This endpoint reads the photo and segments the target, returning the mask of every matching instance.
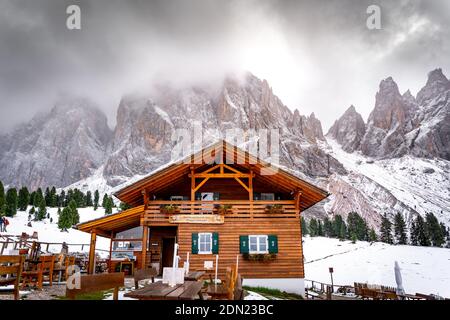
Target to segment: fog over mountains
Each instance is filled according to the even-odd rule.
[[[219,88],[186,87],[182,89],[163,84],[156,86],[147,92],[128,94],[123,97],[117,109],[117,124],[113,131],[108,126],[105,114],[89,99],[66,96],[57,101],[49,112],[36,115],[32,120],[17,127],[6,135],[0,136],[0,179],[5,185],[16,186],[26,185],[31,188],[54,186],[62,188],[70,186],[94,190],[100,186],[107,192],[134,177],[145,174],[170,161],[172,145],[171,138],[173,130],[182,128],[192,130],[195,124],[203,128],[204,143],[210,142],[217,138],[217,133],[236,128],[244,130],[280,129],[281,164],[294,171],[300,176],[329,190],[333,196],[307,211],[306,215],[346,214],[352,210],[358,211],[371,225],[378,227],[382,213],[393,214],[398,211],[402,212],[408,222],[416,214],[433,211],[442,222],[450,224],[450,82],[439,68],[430,72],[425,85],[415,97],[408,91],[401,95],[395,82],[391,77],[381,81],[377,94],[374,108],[366,123],[357,111],[357,107],[351,106],[324,135],[321,123],[314,115],[302,115],[300,110],[290,111],[273,92],[269,84],[249,73],[242,77],[227,77]],[[407,179],[401,184],[391,183],[389,179],[397,174]]]

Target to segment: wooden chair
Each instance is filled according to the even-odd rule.
[[[154,283],[154,279],[158,274],[156,268],[147,268],[145,269],[140,269],[135,271],[134,275],[135,289],[137,290],[139,287],[138,282],[139,284],[139,281],[147,279],[151,279],[152,283]]]
[[[22,288],[24,288],[27,284],[37,286],[38,289],[42,289],[43,284],[44,276],[48,276],[49,285],[52,286],[53,278],[53,272],[55,256],[41,256],[37,265],[36,266],[32,266],[30,270],[23,271],[22,274],[23,281],[22,282]]]
[[[69,268],[75,265],[75,263],[76,257],[72,256],[68,256],[63,254],[58,255],[58,260],[59,261],[55,262],[53,273],[54,275],[58,273],[58,282],[60,281],[62,273],[63,275],[64,273],[64,281],[68,281],[67,280],[69,276]]]
[[[113,298],[114,300],[118,300],[118,296],[119,288],[124,286],[125,277],[125,273],[106,273],[104,274],[84,275],[80,276],[80,287],[72,289],[66,288],[66,297],[73,300],[75,299],[77,295],[102,291],[112,289],[114,289]]]
[[[234,291],[236,280],[236,267],[231,268],[227,266],[226,270],[226,274],[224,283],[220,284],[209,284],[207,290],[207,294],[212,297],[220,299],[221,298],[232,300],[234,295]]]
[[[237,274],[236,281],[234,289],[233,299],[236,300],[243,300],[244,298],[244,291],[242,286],[243,280],[240,274]]]
[[[13,292],[15,301],[19,299],[20,276],[22,272],[23,264],[24,260],[24,256],[0,256],[0,286],[14,285],[14,290]]]

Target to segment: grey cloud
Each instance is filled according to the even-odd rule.
[[[363,116],[367,116],[373,106],[375,92],[380,79],[393,75],[402,90],[411,89],[416,92],[425,81],[427,71],[439,66],[450,75],[450,29],[450,6],[448,1],[382,1],[378,0],[280,1],[263,0],[255,1],[210,1],[206,0],[186,1],[55,0],[0,0],[0,130],[7,130],[14,124],[30,118],[37,110],[48,109],[61,92],[88,95],[100,103],[113,124],[118,103],[122,95],[157,78],[187,82],[192,81],[209,82],[228,72],[237,72],[248,51],[263,31],[286,45],[282,48],[292,60],[292,68],[282,67],[276,56],[267,61],[259,61],[254,72],[257,76],[266,78],[283,101],[292,109],[297,108],[303,113],[315,112],[326,128],[351,104],[355,104]],[[66,6],[77,3],[82,8],[82,31],[70,31],[65,28]],[[382,9],[383,30],[371,31],[366,28],[366,7],[371,4],[379,4]],[[413,20],[427,22],[415,33],[407,34]],[[264,33],[258,43],[263,51],[272,49],[269,42],[265,48]],[[396,44],[402,33],[406,34],[406,39]]]

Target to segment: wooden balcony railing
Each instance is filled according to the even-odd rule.
[[[218,201],[149,201],[145,212],[146,220],[168,220],[169,216],[180,214],[222,214],[226,219],[231,218],[299,218],[299,213],[295,207],[295,200],[289,200],[263,201],[235,200],[222,200]],[[167,206],[170,206],[170,210],[167,210]]]

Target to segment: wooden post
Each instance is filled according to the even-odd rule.
[[[148,207],[148,202],[149,202],[147,190],[145,189],[143,190],[142,191],[143,197],[144,207],[144,211],[146,211]]]
[[[191,169],[191,214],[195,213],[194,212],[194,208],[195,194],[195,172],[192,166]]]
[[[141,269],[145,269],[146,267],[147,250],[148,242],[148,227],[149,226],[145,225],[143,227],[142,247],[142,256]]]
[[[253,201],[254,203],[253,196],[253,172],[254,171],[250,170],[250,174],[248,179],[249,181],[249,198],[250,204],[251,220],[253,220],[254,214],[253,215],[254,211]]]
[[[95,256],[96,238],[96,231],[94,230],[92,231],[91,232],[91,237],[89,253],[88,270],[88,274],[94,274],[95,272]]]
[[[112,254],[113,244],[113,240],[115,236],[114,237],[114,232],[111,231],[110,245],[109,256],[109,264],[108,269],[110,274],[111,273],[113,272],[112,269]]]
[[[299,218],[300,218],[300,202],[301,192],[297,190],[295,193],[295,205],[296,217]]]

